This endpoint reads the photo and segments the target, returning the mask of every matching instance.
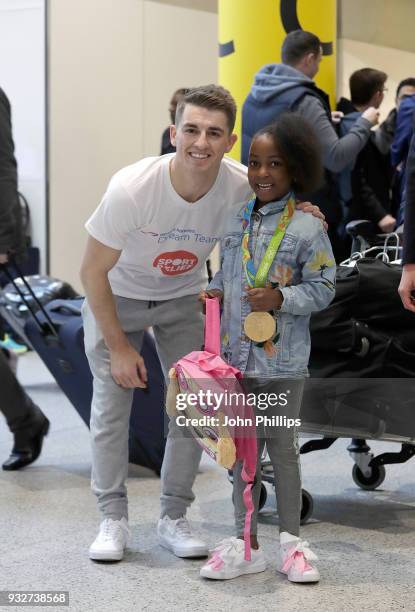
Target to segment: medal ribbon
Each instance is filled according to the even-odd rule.
[[[269,271],[295,210],[296,202],[293,196],[290,196],[262,260],[259,265],[258,270],[256,270],[249,250],[249,238],[251,223],[251,216],[255,203],[255,199],[250,200],[244,210],[243,215],[243,222],[242,226],[244,231],[242,241],[242,259],[246,277],[250,287],[265,287]]]

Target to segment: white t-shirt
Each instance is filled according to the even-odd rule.
[[[120,258],[108,275],[113,293],[120,296],[143,300],[164,300],[196,293],[206,285],[206,259],[222,236],[225,221],[232,207],[241,205],[248,200],[252,192],[247,181],[245,166],[229,158],[222,159],[218,177],[209,192],[195,203],[189,203],[179,196],[172,186],[169,171],[169,163],[175,154],[146,158],[117,172],[112,178],[99,206],[87,222],[86,228],[90,235],[100,242],[112,248],[122,251]]]

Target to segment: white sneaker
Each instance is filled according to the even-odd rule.
[[[319,570],[310,562],[318,559],[317,555],[309,548],[308,542],[304,541],[297,537],[287,532],[280,533],[280,547],[277,556],[277,570],[282,573],[286,574],[289,580],[293,582],[318,582],[320,578]]]
[[[127,520],[123,516],[120,520],[106,519],[101,523],[99,534],[89,549],[89,558],[93,560],[111,560],[115,561],[123,559],[124,551],[129,541],[130,533]]]
[[[213,555],[205,565],[200,569],[200,576],[211,579],[222,580],[232,579],[241,575],[263,572],[266,568],[266,560],[261,550],[256,550],[251,548],[251,561],[245,560],[245,545],[243,540],[233,537],[224,540],[212,551]]]
[[[192,533],[189,523],[185,517],[180,517],[179,519],[173,520],[167,516],[159,520],[157,530],[160,544],[172,552],[178,557],[184,558],[191,557],[198,557],[207,556],[208,550],[206,543],[195,537]]]

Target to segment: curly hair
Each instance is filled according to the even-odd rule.
[[[275,122],[261,129],[254,135],[253,140],[262,135],[270,136],[286,164],[288,172],[292,178],[292,189],[297,194],[313,193],[321,185],[323,174],[323,168],[321,158],[321,148],[314,129],[308,121],[298,114],[293,112],[287,112],[280,115]]]

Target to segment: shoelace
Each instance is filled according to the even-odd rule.
[[[181,518],[176,521],[176,529],[177,533],[181,536],[185,536],[191,537],[192,535],[189,523],[188,522],[185,518]]]
[[[296,545],[291,548],[288,552],[286,558],[282,567],[282,571],[287,572],[295,563],[297,571],[304,572],[309,570],[313,568],[307,561],[314,561],[318,559],[317,555],[309,548],[309,543],[306,541],[299,540]]]
[[[112,521],[108,520],[104,520],[103,533],[103,537],[105,541],[112,539],[115,537],[120,537],[123,530],[123,529],[120,523],[116,523]]]
[[[239,541],[235,537],[231,538],[227,538],[221,541],[215,548],[211,550],[212,556],[207,563],[207,564],[212,566],[212,569],[217,570],[221,569],[224,565],[224,561],[223,557],[225,556],[233,550],[237,551],[239,547]]]
[[[216,552],[222,551],[226,548],[230,548],[235,547],[236,542],[237,544],[237,539],[234,537],[229,537],[231,538],[226,538],[221,541],[217,544],[215,548],[209,550],[209,552],[213,554]]]

